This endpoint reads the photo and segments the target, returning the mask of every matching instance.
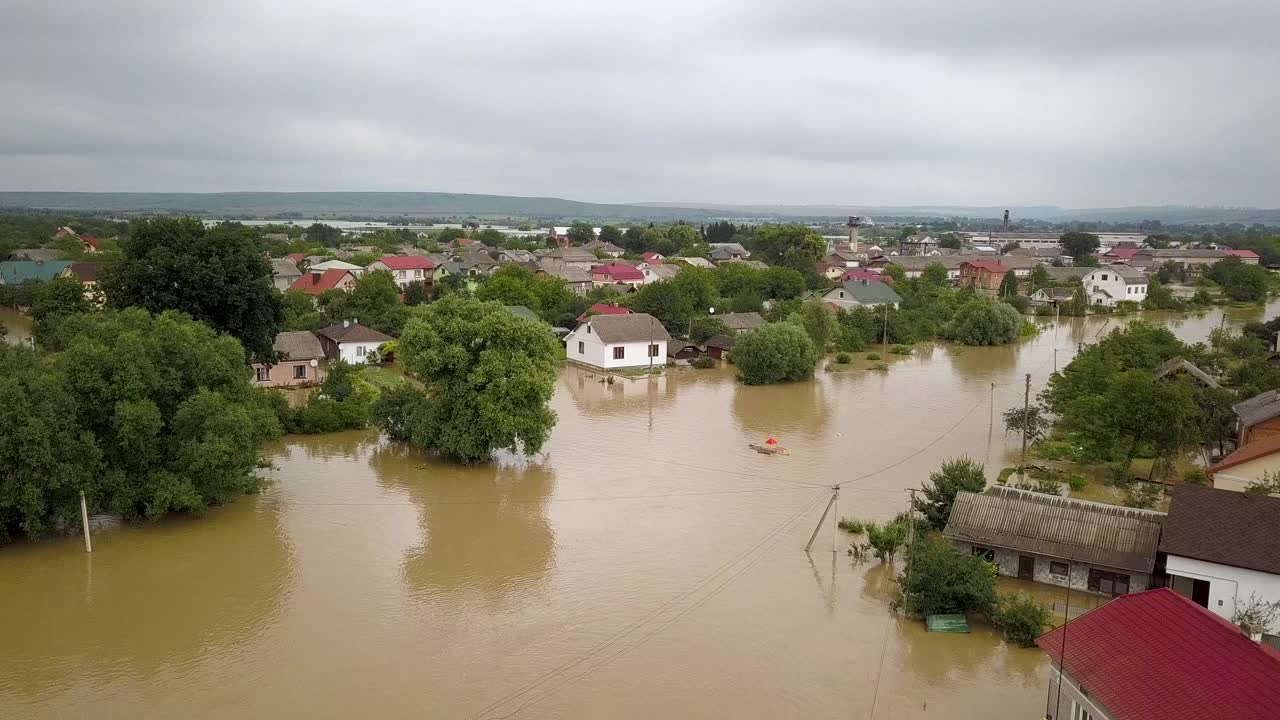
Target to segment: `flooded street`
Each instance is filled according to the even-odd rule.
[[[30,317],[26,316],[11,308],[0,307],[0,324],[4,329],[4,335],[3,340],[12,344],[26,344],[30,342],[32,323]]]
[[[554,401],[560,419],[544,455],[471,468],[446,465],[365,432],[287,438],[267,449],[274,465],[267,488],[206,516],[103,531],[87,556],[78,537],[0,548],[0,718],[339,718],[873,718],[1024,719],[1043,715],[1047,665],[1040,651],[1010,647],[980,622],[969,635],[934,634],[888,611],[894,570],[874,560],[855,565],[828,521],[809,555],[802,551],[835,482],[848,482],[839,497],[839,515],[883,519],[907,508],[906,488],[916,487],[945,459],[965,454],[986,460],[989,477],[1017,457],[1018,442],[1004,435],[998,414],[1022,401],[1024,373],[1031,373],[1033,394],[1079,344],[1131,318],[1065,320],[1024,344],[994,348],[918,347],[912,357],[890,357],[888,373],[820,370],[813,382],[763,387],[739,386],[729,369],[673,372],[662,379],[605,384],[579,368],[562,369]],[[1217,308],[1201,317],[1163,318],[1183,340],[1201,340],[1224,320]],[[765,457],[746,448],[772,435],[792,451],[789,457]],[[1228,326],[1264,319],[1263,308],[1225,310]],[[1050,603],[1064,599],[1050,588],[1010,582]],[[1072,610],[1099,601],[1073,593]]]

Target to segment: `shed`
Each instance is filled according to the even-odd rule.
[[[735,333],[756,329],[766,326],[766,322],[762,316],[756,312],[744,312],[742,313],[729,313],[717,316],[725,326],[729,330]]]

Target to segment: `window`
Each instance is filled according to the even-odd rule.
[[[255,372],[256,382],[265,382],[270,380],[269,374],[270,372],[270,367],[256,367]]]
[[[1130,575],[1123,574],[1090,568],[1088,579],[1088,589],[1100,593],[1115,595],[1120,595],[1129,593]]]
[[[293,378],[301,380],[307,378],[307,365],[295,365],[293,369]]]
[[[579,341],[578,344],[578,353],[580,354],[584,354],[585,352],[585,345],[583,341]]]
[[[1083,707],[1074,701],[1072,703],[1072,709],[1071,720],[1095,720],[1095,717]]]
[[[613,359],[617,360],[624,359],[625,347],[621,346],[616,346],[618,347],[613,348]]]
[[[839,291],[839,298],[843,299],[845,296],[844,292],[842,291],[843,290]]]
[[[420,269],[415,269],[414,272],[414,277],[417,278],[421,278],[422,276],[422,270]]]
[[[1108,274],[1104,273],[1100,276],[1102,281],[1107,281],[1108,279]]]
[[[356,346],[356,357],[362,357],[366,355],[365,346]]]
[[[653,357],[657,357],[659,354],[659,344],[649,344],[648,356],[652,358]]]
[[[1050,574],[1057,576],[1068,576],[1068,564],[1062,562],[1050,561]]]
[[[974,545],[971,549],[971,554],[976,557],[982,557],[988,561],[993,562],[995,561],[994,554],[994,550],[990,548]]]
[[[587,327],[587,333],[590,334],[591,334],[592,330],[591,325],[588,324]]]
[[[406,274],[404,270],[401,270],[397,271],[397,277],[401,279],[405,279],[406,278]]]

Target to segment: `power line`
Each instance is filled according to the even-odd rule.
[[[930,442],[912,453],[889,465],[876,470],[836,484],[837,487],[842,487],[847,484],[853,483],[882,473],[897,467],[918,456],[942,440],[960,426],[979,407],[984,403],[980,400],[954,424],[940,435]]]
[[[513,504],[534,504],[564,502],[590,502],[639,499],[661,499],[713,495],[742,494],[776,492],[795,492],[797,488],[757,488],[748,489],[641,495],[603,496],[535,499],[525,498],[494,500],[424,501],[429,505],[490,505]],[[419,507],[419,503],[405,502],[291,502],[287,504],[300,506],[367,507]]]

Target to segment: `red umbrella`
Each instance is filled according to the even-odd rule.
[[[776,445],[777,441],[773,438],[771,437],[766,440],[766,444],[769,445]]]

